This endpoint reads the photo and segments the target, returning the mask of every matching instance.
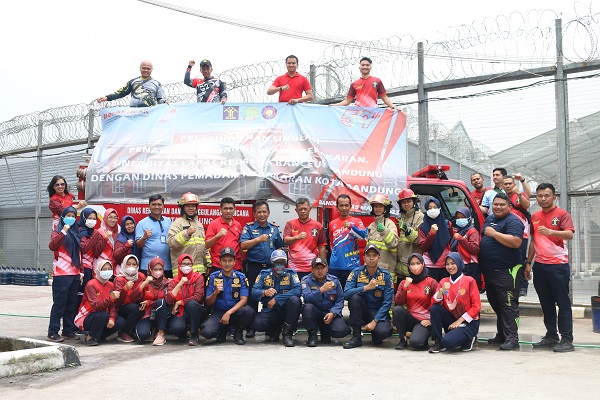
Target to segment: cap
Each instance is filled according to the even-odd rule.
[[[271,255],[270,260],[272,262],[279,260],[282,260],[287,262],[287,256],[284,250],[274,250]]]
[[[203,59],[200,63],[200,67],[207,66],[212,67],[212,65],[210,61],[206,59]]]
[[[365,254],[370,250],[374,250],[379,254],[380,254],[380,250],[376,245],[372,244],[368,244],[365,248],[364,253]]]
[[[234,249],[230,247],[226,247],[221,250],[220,255],[221,259],[224,255],[228,255],[231,256],[235,258],[236,256]]]
[[[325,266],[328,266],[326,259],[320,257],[316,257],[311,261],[311,265],[313,269],[317,264],[321,264]]]

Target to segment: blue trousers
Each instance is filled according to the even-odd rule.
[[[198,337],[198,330],[203,321],[206,319],[208,313],[205,307],[194,300],[190,300],[184,304],[184,316],[172,316],[170,319],[170,328],[173,334],[182,339],[186,338],[187,328],[187,324],[189,321],[191,334],[192,337]]]
[[[439,341],[441,346],[444,348],[452,348],[459,347],[467,343],[471,340],[478,334],[480,322],[479,320],[473,320],[464,326],[452,330],[448,330],[448,327],[457,320],[445,307],[439,304],[435,304],[430,307],[431,323],[431,333],[433,339]],[[442,338],[442,328],[446,333]]]
[[[299,297],[295,296],[291,296],[281,308],[271,309],[262,309],[261,312],[257,313],[251,325],[251,329],[252,329],[258,332],[266,332],[284,322],[295,327],[297,325],[302,305]]]
[[[120,306],[118,311],[119,315],[125,319],[126,323],[122,331],[123,332],[131,336],[134,336],[134,331],[136,328],[138,322],[142,317],[144,315],[144,311],[139,309],[140,305],[137,303],[128,303]]]
[[[152,321],[151,317],[145,318],[138,321],[136,328],[136,332],[137,336],[142,343],[146,341],[151,335],[152,326],[156,326],[157,330],[162,331],[167,331],[167,325],[169,309],[164,299],[160,299],[155,302],[153,309],[154,311],[154,318]]]
[[[88,335],[98,341],[104,339],[114,333],[122,330],[125,325],[125,321],[121,316],[116,318],[114,326],[111,328],[107,328],[107,324],[109,320],[109,311],[96,311],[98,312],[93,312],[86,316],[84,323],[84,329],[88,331]]]
[[[342,317],[336,315],[330,324],[326,324],[323,319],[328,312],[320,310],[313,304],[305,303],[302,309],[303,321],[306,331],[315,331],[318,327],[321,333],[336,338],[341,338],[347,336],[351,330]]]
[[[369,309],[364,302],[363,298],[361,296],[354,294],[348,301],[348,307],[350,312],[349,321],[349,325],[354,328],[360,328],[373,320],[378,311],[375,309]],[[378,321],[375,328],[371,333],[373,340],[383,340],[392,335],[392,327],[389,318],[389,311],[386,314],[386,319],[382,321]]]
[[[48,336],[57,334],[60,329],[62,319],[62,333],[65,334],[78,330],[74,322],[75,316],[78,310],[79,304],[77,296],[80,284],[80,276],[79,275],[59,276],[53,277],[52,290],[53,303],[50,314],[50,320],[48,330]]]
[[[225,314],[226,310],[215,310],[202,325],[201,329],[202,331],[202,335],[207,339],[216,338],[220,333],[225,335],[227,327],[234,326],[232,327],[248,328],[252,322],[256,313],[250,306],[246,305],[233,314],[231,317],[228,325],[224,325],[220,323],[221,317]]]

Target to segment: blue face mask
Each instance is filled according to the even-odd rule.
[[[277,263],[273,264],[273,269],[275,273],[275,274],[279,276],[283,274],[285,270],[286,264],[280,263]]]
[[[74,217],[63,217],[63,221],[66,225],[73,226],[75,224],[76,220],[76,218]]]
[[[468,225],[469,221],[469,219],[465,218],[457,218],[455,222],[458,227],[463,228]]]
[[[101,270],[99,274],[101,279],[105,281],[109,280],[112,276],[113,275],[113,271],[111,270]]]

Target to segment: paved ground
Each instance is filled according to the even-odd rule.
[[[307,334],[298,332],[295,348],[286,348],[279,344],[263,343],[264,336],[252,339],[244,346],[238,346],[229,341],[221,346],[201,340],[201,346],[191,348],[169,337],[167,345],[160,347],[112,342],[89,348],[79,341],[72,342],[80,352],[82,366],[48,373],[0,379],[0,399],[59,399],[70,398],[103,399],[111,398],[127,399],[149,394],[166,398],[189,396],[204,399],[246,398],[250,399],[299,398],[355,399],[391,397],[492,399],[509,397],[519,399],[554,399],[564,398],[597,399],[600,388],[597,370],[600,360],[600,334],[592,332],[591,319],[576,319],[573,323],[577,349],[574,353],[558,354],[549,351],[533,350],[526,342],[536,341],[544,332],[541,317],[522,317],[520,330],[521,351],[505,353],[480,341],[478,350],[467,353],[446,352],[437,354],[407,350],[401,352],[393,350],[398,338],[388,339],[382,347],[373,347],[368,337],[364,337],[364,347],[345,351],[340,343],[308,349],[303,344]],[[42,339],[46,336],[52,289],[44,287],[0,286],[0,335],[19,336]],[[495,317],[483,314],[479,338],[489,338],[495,329]]]

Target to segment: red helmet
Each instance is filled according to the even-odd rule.
[[[374,195],[373,195],[369,201],[370,206],[371,205],[376,204],[381,204],[387,207],[391,204],[391,202],[386,194],[378,193]]]
[[[413,191],[413,190],[406,188],[408,189],[405,189],[401,190],[398,196],[398,202],[401,202],[402,200],[409,199],[414,199],[415,201],[419,199],[418,198]]]
[[[197,195],[190,192],[186,192],[178,202],[179,205],[182,206],[186,204],[194,204],[198,205],[199,203],[199,199]]]

